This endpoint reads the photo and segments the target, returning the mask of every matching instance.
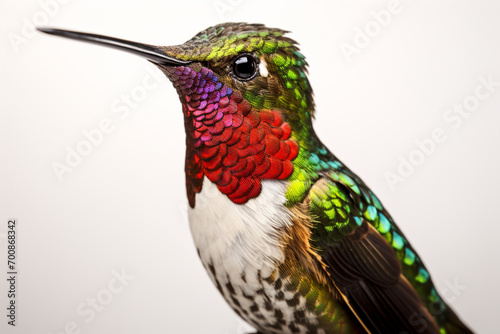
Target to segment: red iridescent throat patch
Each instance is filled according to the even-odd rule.
[[[284,122],[282,113],[274,110],[258,110],[252,107],[239,91],[234,91],[219,81],[212,71],[204,67],[198,72],[188,67],[180,66],[163,69],[178,91],[182,102],[185,121],[187,147],[185,168],[188,199],[191,207],[195,207],[195,194],[201,192],[204,176],[217,185],[219,190],[235,203],[242,204],[260,195],[262,179],[286,179],[293,173],[293,160],[298,155],[298,144],[290,139],[291,129],[288,123]]]

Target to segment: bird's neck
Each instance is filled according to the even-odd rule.
[[[194,109],[188,104],[184,105],[185,124],[187,137],[186,168],[186,177],[188,197],[191,207],[196,205],[195,194],[200,192],[203,186],[203,177],[207,178],[216,185],[220,191],[236,204],[244,204],[249,200],[260,195],[262,188],[261,181],[265,179],[285,180],[291,176],[294,170],[293,160],[297,157],[299,149],[297,141],[292,138],[292,130],[283,113],[277,110],[259,110],[255,108],[236,90],[219,99],[218,109],[205,108],[203,113],[199,113],[199,109]]]
[[[291,98],[288,93],[271,102],[267,99],[257,99],[255,93],[249,90],[241,92],[231,88],[223,82],[208,68],[193,69],[189,67],[180,66],[162,69],[174,84],[178,92],[183,108],[185,122],[187,151],[185,164],[187,195],[191,207],[196,206],[196,194],[202,190],[204,176],[216,185],[220,191],[236,204],[242,204],[260,195],[262,188],[261,181],[266,179],[289,180],[299,176],[296,161],[302,161],[308,157],[316,137],[311,125],[309,111],[312,107],[312,101],[308,102],[309,96],[305,94]]]

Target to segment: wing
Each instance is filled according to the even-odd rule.
[[[361,197],[343,183],[328,176],[323,176],[312,187],[306,200],[311,213],[315,218],[315,223],[312,228],[312,242],[325,264],[325,268],[342,297],[361,323],[369,333],[439,333],[437,324],[426,308],[415,290],[402,273],[401,265],[394,250],[385,238],[369,223],[365,213],[360,210]]]

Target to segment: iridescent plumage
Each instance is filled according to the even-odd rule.
[[[218,186],[220,191],[228,196],[234,203],[241,204],[259,195],[261,188],[260,179],[286,179],[293,173],[292,160],[296,158],[298,150],[297,144],[289,139],[291,131],[290,126],[284,122],[281,113],[270,110],[257,111],[245,98],[244,100],[240,91],[234,91],[225,84],[219,81],[217,76],[210,70],[205,67],[199,72],[194,71],[189,67],[164,67],[164,71],[177,88],[182,100],[187,132],[187,145],[186,168],[188,196],[191,207],[195,205],[195,193],[200,191],[204,175]]]
[[[226,101],[216,109],[218,99],[207,97],[212,104],[204,104],[203,96],[185,100],[186,92],[170,74],[175,70],[168,66],[165,71],[179,92],[186,116],[187,146],[186,172],[190,202],[194,206],[194,196],[189,192],[195,182],[198,192],[202,186],[201,174],[205,174],[236,204],[242,204],[259,195],[259,179],[284,179],[288,181],[286,206],[290,208],[300,207],[303,214],[313,218],[307,225],[310,235],[310,244],[290,247],[310,247],[312,252],[304,256],[319,256],[317,267],[309,271],[324,270],[329,278],[333,279],[334,288],[312,279],[313,273],[300,269],[306,260],[299,257],[294,265],[286,265],[285,275],[291,276],[288,287],[295,287],[304,297],[318,294],[328,288],[336,289],[368,331],[387,333],[395,331],[426,332],[461,333],[468,331],[436,292],[425,266],[378,199],[361,180],[338,160],[316,137],[311,122],[314,110],[312,92],[306,74],[306,62],[293,40],[283,36],[287,32],[277,29],[269,29],[262,25],[223,24],[208,29],[181,46],[164,48],[167,54],[180,59],[201,62],[201,71],[214,70],[216,89],[231,93],[228,101],[235,102],[231,109]],[[265,62],[268,75],[258,76],[247,82],[241,82],[231,76],[228,66],[234,57],[243,53],[252,53],[261,62]],[[216,126],[211,119],[235,118],[229,127]],[[321,309],[316,300],[309,299],[312,308]],[[246,112],[234,114],[241,104]],[[265,279],[273,281],[274,275],[283,271],[279,270]],[[208,133],[205,139],[198,129]],[[257,125],[264,123],[267,131]],[[308,288],[298,288],[302,284]],[[318,317],[326,315],[319,312]]]
[[[422,261],[374,193],[321,143],[312,126],[314,107],[312,91],[307,78],[306,61],[294,41],[285,36],[286,31],[255,24],[227,23],[208,28],[182,45],[166,47],[143,47],[148,52],[139,52],[136,44],[131,48],[119,46],[154,61],[174,84],[183,107],[186,133],[186,182],[192,233],[201,259],[215,285],[234,310],[262,333],[471,333],[438,294]],[[46,30],[50,33],[109,45],[105,37]],[[244,69],[255,72],[238,75],[236,63],[238,59],[249,62]]]

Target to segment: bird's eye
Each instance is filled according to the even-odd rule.
[[[233,73],[236,78],[242,81],[252,80],[257,74],[257,63],[254,57],[250,55],[242,55],[235,59],[233,66]]]

